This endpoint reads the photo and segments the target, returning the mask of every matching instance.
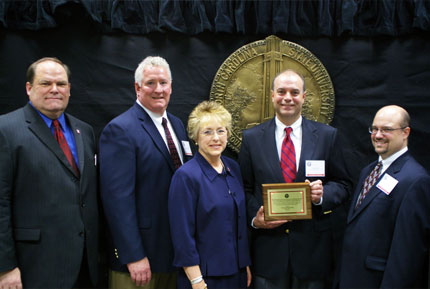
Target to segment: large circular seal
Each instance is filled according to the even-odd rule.
[[[333,118],[335,98],[332,82],[324,66],[313,54],[298,44],[283,40],[272,35],[263,40],[250,43],[238,49],[225,60],[218,70],[213,81],[210,94],[210,99],[223,105],[232,115],[233,120],[231,136],[229,140],[229,145],[234,151],[239,152],[243,130],[254,126],[272,118],[275,114],[271,100],[271,87],[273,79],[279,72],[288,69],[292,69],[302,74],[305,79],[307,93],[301,113],[308,119],[328,124]]]

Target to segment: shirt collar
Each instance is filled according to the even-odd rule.
[[[46,116],[34,107],[30,100],[29,103],[38,113],[42,118],[48,127],[51,128],[52,122],[53,120]],[[63,112],[58,119],[59,122],[61,126],[63,131],[65,130],[66,126],[66,120]]]
[[[155,123],[160,125],[161,127],[162,123],[162,119],[164,116],[167,120],[167,113],[168,112],[164,111],[163,115],[160,115],[151,111],[148,109],[143,105],[141,103],[138,98],[137,100],[136,98],[136,103],[144,109],[153,121]]]
[[[406,147],[393,154],[389,157],[384,160],[379,155],[378,161],[382,161],[383,167],[384,170],[390,166],[395,160],[408,151],[408,147],[406,145]]]
[[[277,116],[275,118],[276,128],[277,126],[278,130],[284,132],[285,128],[290,127],[291,127],[293,131],[292,132],[294,135],[294,132],[298,130],[298,128],[300,128],[302,124],[302,116],[300,115],[298,119],[290,126],[287,126],[279,120]]]

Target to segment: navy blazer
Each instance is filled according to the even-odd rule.
[[[169,215],[175,255],[174,266],[181,267],[199,265],[203,276],[225,276],[237,273],[239,268],[243,268],[250,264],[247,235],[245,199],[239,166],[232,160],[226,157],[221,157],[227,173],[219,175],[208,162],[197,152],[195,157],[178,169],[173,177],[169,194]]]
[[[332,127],[303,118],[302,127],[302,145],[300,162],[295,182],[302,182],[306,179],[312,180],[321,179],[324,186],[323,204],[319,206],[312,205],[313,216],[312,220],[293,221],[272,230],[252,229],[252,237],[253,267],[256,275],[268,278],[279,278],[279,276],[288,272],[288,264],[291,263],[293,272],[298,278],[306,280],[323,279],[331,275],[333,266],[334,226],[338,226],[339,220],[339,214],[346,217],[345,209],[340,206],[349,199],[350,180],[344,165],[336,129]],[[242,144],[239,155],[239,162],[243,177],[247,203],[248,225],[262,204],[262,184],[269,183],[285,183],[276,146],[275,133],[275,118],[266,122],[243,132]],[[313,178],[305,177],[305,160],[325,160],[325,177]]]
[[[76,175],[51,131],[35,109],[29,103],[26,106],[0,117],[0,272],[8,271],[17,266],[21,269],[21,277],[24,288],[72,288],[78,276],[83,257],[84,248],[86,248],[90,276],[95,285],[97,281],[99,253],[98,248],[98,238],[99,224],[97,190],[97,171],[95,161],[95,151],[96,147],[93,130],[89,125],[68,114],[65,117],[74,135],[79,166],[80,178]]]
[[[381,288],[391,289],[392,288],[429,288],[428,277],[429,279],[429,257],[430,235],[430,177],[425,177],[414,183],[405,196],[399,210],[388,260],[385,270]]]
[[[393,162],[387,170],[380,177],[369,191],[359,207],[355,210],[355,205],[362,188],[365,179],[375,167],[376,161],[362,170],[351,204],[347,222],[347,228],[345,232],[339,288],[379,288],[384,278],[385,269],[392,266],[396,268],[399,264],[391,264],[392,261],[405,262],[389,258],[390,253],[397,254],[401,250],[407,255],[408,247],[404,247],[400,244],[396,244],[395,252],[389,251],[394,241],[393,236],[398,218],[400,206],[405,199],[416,194],[415,189],[420,188],[415,185],[421,182],[427,178],[427,174],[424,168],[416,162],[410,154],[406,152]],[[399,181],[392,191],[387,195],[376,186],[386,173]],[[409,234],[409,225],[413,228],[418,224],[403,224],[404,231],[400,234]],[[391,288],[400,288],[398,283],[393,283]],[[394,269],[390,274],[397,274]],[[405,214],[413,213],[413,209]]]
[[[113,270],[127,271],[126,264],[148,257],[152,272],[168,272],[172,270],[173,251],[170,234],[167,207],[168,190],[175,168],[167,147],[151,118],[142,107],[135,103],[131,108],[111,121],[104,129],[100,138],[100,177],[101,195],[105,214],[110,231],[109,255],[111,260],[111,266]],[[188,141],[183,124],[179,119],[168,113],[167,116],[181,145],[183,141]],[[189,158],[184,155],[183,158],[185,162]],[[185,152],[183,146],[181,152]]]

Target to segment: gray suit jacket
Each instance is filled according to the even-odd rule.
[[[24,288],[71,288],[78,276],[85,246],[87,251],[90,274],[94,283],[97,279],[98,235],[97,175],[95,161],[95,144],[93,130],[89,125],[67,114],[66,118],[74,134],[80,170],[80,179],[75,175],[65,156],[50,130],[35,109],[28,104],[24,107],[0,117],[0,272],[7,271],[19,266]]]

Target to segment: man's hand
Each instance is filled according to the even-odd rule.
[[[310,182],[311,194],[311,199],[314,204],[320,204],[322,198],[324,193],[323,190],[323,185],[321,180],[317,180],[313,182]],[[307,179],[306,182],[309,182]]]
[[[151,271],[149,261],[147,257],[145,257],[145,258],[135,262],[129,263],[127,265],[132,280],[136,285],[137,286],[143,286],[149,283],[151,279]]]
[[[261,206],[256,215],[253,225],[257,228],[271,229],[274,228],[278,227],[283,224],[284,224],[289,221],[284,220],[274,221],[265,221],[264,218],[264,208],[265,207]]]
[[[21,276],[20,271],[18,267],[17,267],[12,270],[5,272],[1,272],[0,275],[0,289],[21,289],[23,288],[21,280]]]

